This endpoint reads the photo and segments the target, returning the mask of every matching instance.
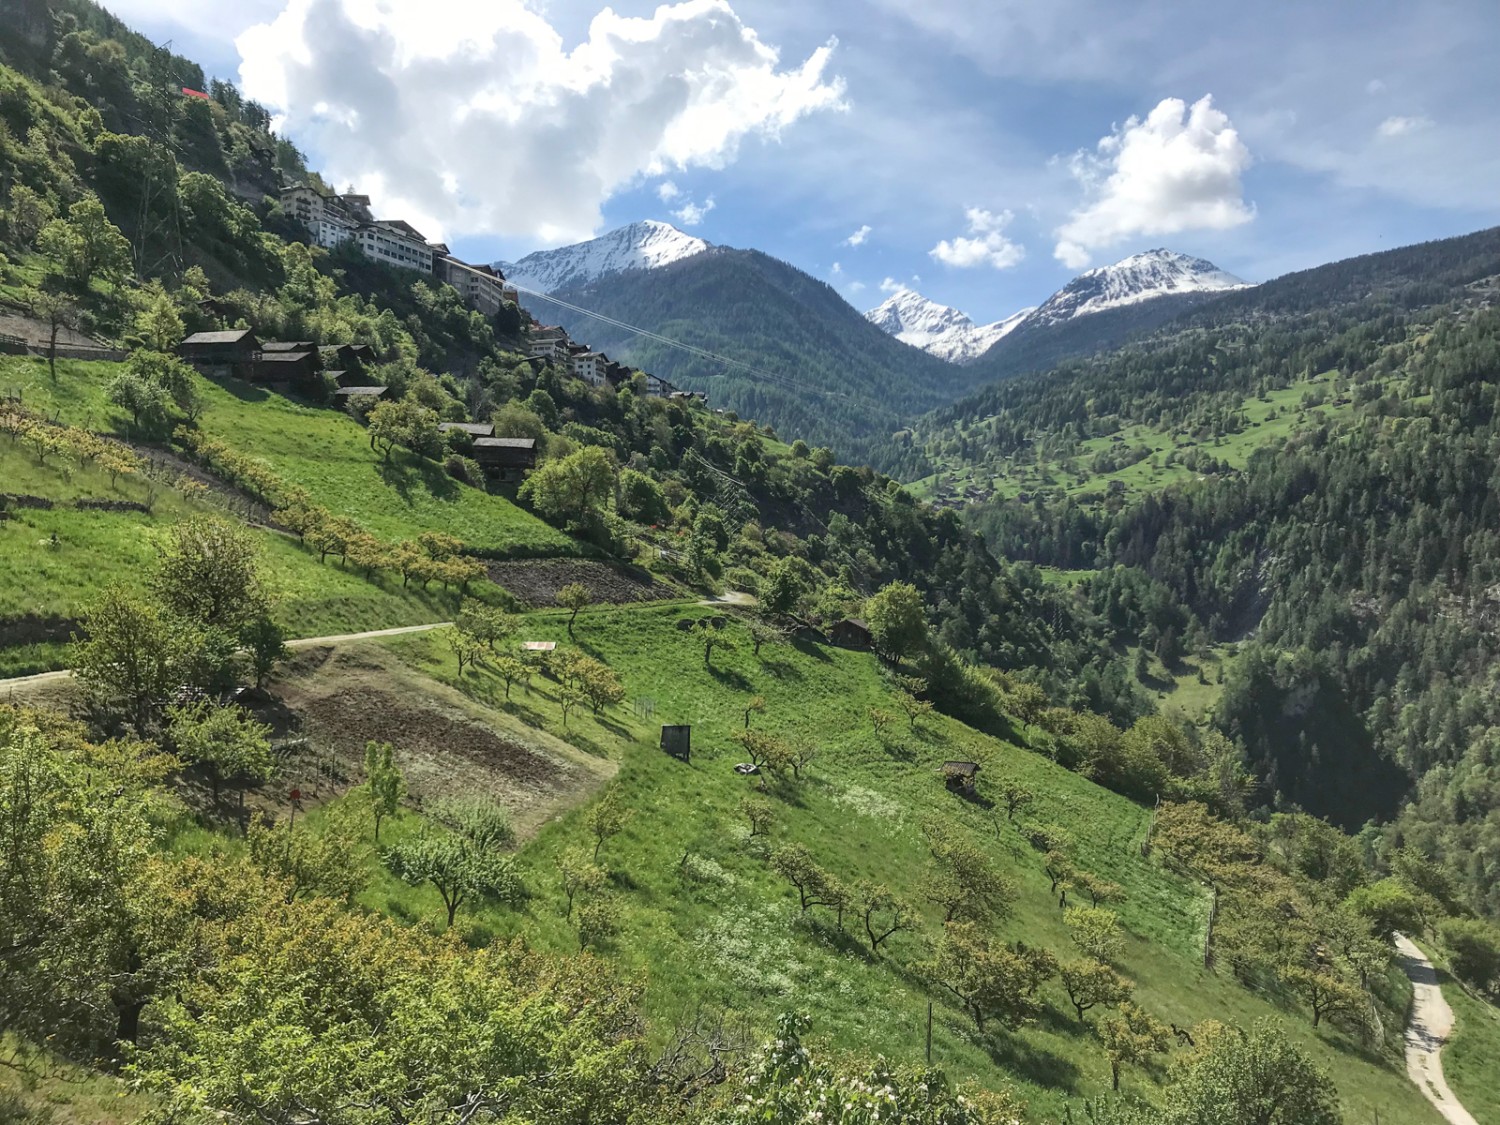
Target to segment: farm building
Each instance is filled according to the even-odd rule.
[[[247,377],[262,345],[248,328],[236,330],[201,332],[186,337],[179,346],[178,353],[181,358],[201,371],[213,369]]]
[[[353,400],[370,398],[383,399],[388,396],[389,388],[384,386],[340,386],[332,393],[336,403],[345,404]]]
[[[298,352],[313,352],[319,350],[313,341],[264,341],[261,346],[262,352],[267,353]]]
[[[981,768],[978,763],[970,761],[945,761],[942,766],[942,774],[948,789],[972,792],[977,782],[977,774]]]
[[[487,475],[502,481],[517,481],[536,465],[536,441],[532,438],[480,437],[474,441],[473,456]]]
[[[683,761],[690,761],[691,725],[663,725],[661,729],[660,742],[661,749],[666,753]]]
[[[253,379],[258,382],[282,383],[309,382],[316,377],[320,369],[316,350],[268,350],[264,347],[256,358],[253,367]]]
[[[485,438],[492,437],[494,432],[493,424],[487,423],[444,422],[439,424],[438,428],[440,432],[458,431],[466,433],[475,438]]]
[[[837,646],[856,649],[869,649],[873,647],[873,637],[866,622],[856,618],[847,618],[834,623],[828,630],[829,639]]]

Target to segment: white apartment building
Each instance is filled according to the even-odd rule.
[[[603,353],[589,351],[569,356],[568,363],[569,373],[596,388],[606,384],[605,371],[609,361]]]
[[[402,220],[379,220],[360,226],[355,234],[357,245],[366,256],[384,263],[429,274],[433,272],[434,252],[420,232]]]
[[[439,251],[435,259],[435,272],[439,279],[453,286],[469,306],[488,316],[494,316],[499,312],[504,299],[502,280],[491,267],[470,265]]]

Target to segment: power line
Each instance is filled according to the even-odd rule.
[[[796,390],[833,397],[848,397],[838,392],[814,390],[786,377],[767,372],[741,361],[666,336],[573,304],[546,293],[530,289],[508,280],[512,287],[529,296],[549,301],[565,309],[709,361],[740,370],[752,376]]]

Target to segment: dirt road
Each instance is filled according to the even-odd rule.
[[[1396,934],[1398,958],[1404,971],[1413,984],[1413,1002],[1411,1018],[1406,1031],[1406,1060],[1409,1077],[1451,1125],[1478,1125],[1475,1120],[1457,1099],[1444,1078],[1441,1060],[1441,1050],[1452,1029],[1454,1018],[1450,1007],[1444,998],[1433,965],[1417,946],[1402,934]]]
[[[391,628],[362,632],[292,640],[287,642],[288,648],[298,650],[326,644],[333,644],[426,631],[442,627],[449,622],[440,622],[428,624]],[[72,674],[68,669],[8,679],[0,679],[0,698],[15,692],[24,693],[31,689],[61,683],[71,678]]]

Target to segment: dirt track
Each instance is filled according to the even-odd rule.
[[[1399,933],[1396,938],[1399,962],[1413,985],[1412,1013],[1406,1032],[1406,1060],[1409,1077],[1451,1125],[1477,1125],[1476,1121],[1458,1100],[1447,1083],[1442,1070],[1441,1051],[1452,1030],[1454,1019],[1452,1010],[1444,998],[1431,962],[1413,942]]]
[[[621,604],[665,600],[681,596],[678,591],[654,579],[651,575],[591,560],[567,559],[541,559],[493,562],[488,567],[490,577],[528,606],[539,608],[555,606],[557,591],[570,583],[581,583],[590,589],[596,603]]]

